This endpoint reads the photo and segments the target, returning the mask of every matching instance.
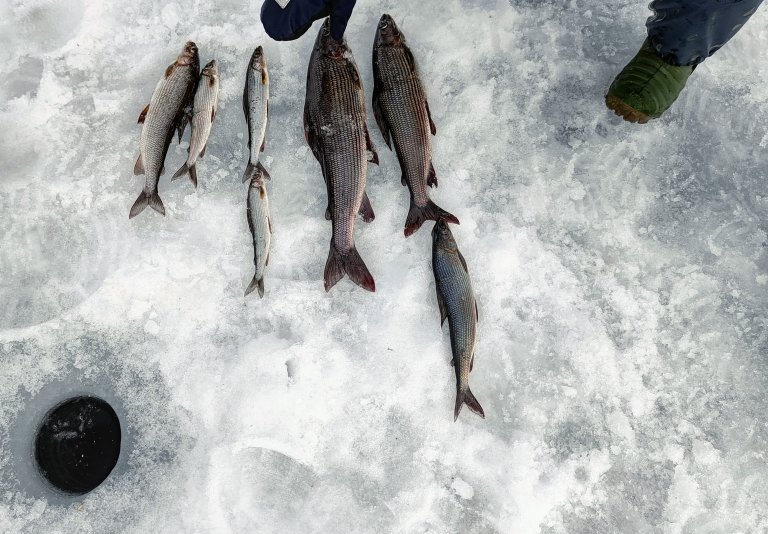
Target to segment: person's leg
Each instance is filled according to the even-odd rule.
[[[711,55],[735,35],[763,0],[654,0],[650,6],[654,13],[647,23],[649,36],[635,57],[614,80],[606,96],[606,105],[627,121],[644,123],[663,114],[677,98],[696,65]]]
[[[736,34],[761,4],[763,0],[654,0],[649,7],[655,12],[646,22],[649,38],[654,49],[667,63],[679,66],[689,66],[698,64],[713,54]]]
[[[273,39],[280,41],[294,40],[302,36],[312,25],[315,21],[324,18],[330,14],[331,8],[325,0],[279,0],[265,0],[261,10],[261,20],[266,33]]]

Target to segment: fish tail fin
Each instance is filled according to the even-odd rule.
[[[410,209],[405,223],[404,234],[407,237],[416,232],[426,220],[432,220],[436,221],[441,219],[455,224],[459,224],[459,220],[455,216],[439,207],[433,202],[430,199],[425,206],[418,206],[411,200]]]
[[[454,421],[456,421],[463,405],[466,404],[470,410],[478,415],[482,418],[485,418],[483,409],[469,388],[468,387],[464,390],[457,390],[454,417]]]
[[[262,165],[260,161],[259,161],[256,166],[257,170],[260,171],[265,178],[271,180],[271,176],[267,169]]]
[[[375,292],[375,282],[371,274],[355,247],[352,248],[344,254],[341,254],[332,243],[331,245],[324,273],[324,280],[325,290],[329,291],[345,274],[349,275],[351,280],[361,287],[371,292]]]
[[[264,292],[264,284],[263,275],[261,278],[257,279],[255,274],[252,280],[247,288],[245,292],[245,296],[249,295],[254,289],[258,289],[259,298],[263,298]]]
[[[148,205],[154,210],[164,216],[165,216],[165,209],[157,191],[148,194],[147,192],[142,191],[131,208],[129,215],[129,220],[140,214]]]
[[[250,181],[255,172],[256,167],[249,161],[247,164],[244,174],[243,173],[242,183],[246,183],[246,182]]]
[[[179,170],[173,175],[172,180],[175,180],[182,177],[186,174],[189,174],[190,179],[195,188],[197,188],[198,181],[197,180],[196,168],[196,164],[189,165],[186,161]]]
[[[185,162],[180,169],[176,171],[176,173],[172,176],[171,180],[175,180],[183,176],[189,172],[189,168],[187,162]]]

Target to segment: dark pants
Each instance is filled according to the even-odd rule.
[[[650,5],[655,14],[648,19],[646,24],[651,42],[658,53],[667,61],[676,65],[695,65],[705,60],[732,38],[761,4],[763,0],[653,0]]]

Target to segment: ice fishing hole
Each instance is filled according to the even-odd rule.
[[[113,408],[102,399],[90,396],[78,396],[60,403],[46,414],[37,432],[35,440],[35,460],[42,476],[56,488],[67,494],[80,495],[90,492],[101,484],[109,475],[117,463],[120,454],[121,438],[120,422]]]

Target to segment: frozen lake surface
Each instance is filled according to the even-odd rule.
[[[371,225],[357,224],[357,246],[377,281],[377,293],[369,294],[345,279],[327,295],[321,282],[330,235],[321,171],[303,139],[302,118],[307,64],[317,25],[298,41],[279,44],[266,38],[258,20],[260,2],[21,0],[0,3],[0,303],[0,532],[344,532],[741,533],[768,531],[768,251],[768,6],[764,6],[729,44],[697,69],[680,99],[665,117],[642,127],[624,123],[604,108],[603,92],[644,40],[647,0],[498,0],[359,1],[347,31],[371,106],[371,47],[379,15],[390,12],[407,37],[419,64],[437,129],[434,163],[441,183],[432,198],[462,221],[453,230],[469,266],[479,304],[479,340],[471,385],[487,416],[483,421],[465,409],[453,423],[454,383],[447,329],[441,333],[431,268],[431,223],[406,240],[401,234],[409,200],[395,156],[387,149],[369,111],[369,124],[382,164],[369,167],[368,190],[377,218]],[[217,58],[221,74],[220,106],[205,158],[198,165],[200,188],[168,178],[186,157],[186,141],[170,148],[159,190],[168,216],[147,212],[129,222],[127,214],[144,180],[132,175],[141,130],[135,122],[162,73],[189,38],[199,44],[202,63]],[[35,478],[25,446],[42,410],[72,392],[98,394],[112,403],[123,421],[124,447],[116,472],[95,491],[79,499],[53,494]],[[271,115],[263,161],[274,178],[268,185],[275,229],[264,300],[242,295],[254,271],[241,180],[247,149],[241,98],[247,61],[256,45],[264,45],[271,76]]]

